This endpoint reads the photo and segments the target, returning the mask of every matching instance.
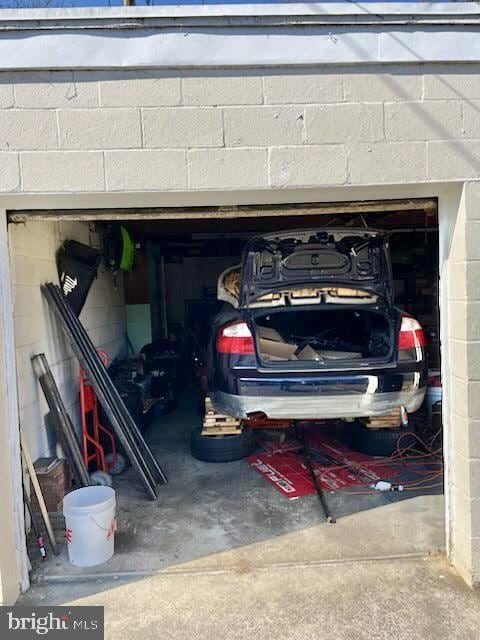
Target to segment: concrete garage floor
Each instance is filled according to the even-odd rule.
[[[338,517],[371,509],[372,520],[358,520],[367,523],[367,531],[361,537],[356,527],[344,529],[343,518],[336,524],[319,527],[315,545],[298,545],[304,531],[316,531],[315,526],[324,520],[317,496],[313,495],[293,501],[287,500],[244,461],[222,464],[210,464],[195,460],[190,456],[189,436],[192,425],[200,420],[195,411],[195,398],[187,393],[174,413],[159,418],[148,430],[147,437],[169,479],[168,485],[158,487],[158,501],[148,501],[131,468],[115,478],[118,507],[117,513],[118,523],[114,557],[105,564],[87,570],[69,565],[63,534],[63,518],[57,518],[58,539],[62,541],[62,552],[57,558],[51,554],[47,562],[40,562],[34,548],[31,555],[34,561],[33,583],[48,582],[92,576],[113,576],[130,577],[152,573],[177,565],[266,540],[270,540],[271,562],[306,561],[327,558],[359,557],[436,551],[444,547],[443,498],[439,496],[426,496],[418,500],[405,493],[377,493],[373,495],[327,494],[332,512]],[[300,532],[294,544],[281,545],[291,532]],[[398,500],[397,509],[392,509],[393,503]]]
[[[372,496],[380,502],[344,502],[337,498],[336,507],[347,514],[334,525],[319,522],[317,498],[289,502],[243,462],[226,465],[207,465],[190,459],[187,434],[192,420],[192,411],[182,403],[183,410],[157,421],[148,435],[170,477],[169,486],[161,488],[158,503],[147,502],[137,484],[127,480],[131,472],[116,481],[119,498],[119,531],[115,557],[100,567],[82,570],[67,565],[65,548],[60,558],[51,558],[35,573],[32,587],[17,604],[72,605],[104,605],[107,640],[162,638],[181,640],[185,638],[233,640],[261,636],[263,640],[332,638],[338,640],[356,638],[408,640],[477,640],[480,623],[480,596],[467,588],[446,563],[442,552],[444,544],[443,495],[420,496],[386,504],[384,495]]]

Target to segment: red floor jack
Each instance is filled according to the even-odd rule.
[[[95,392],[82,368],[80,368],[80,403],[82,430],[83,450],[83,456],[87,470],[91,462],[95,460],[96,469],[108,473],[117,463],[117,453],[115,439],[112,433],[100,423],[98,401]],[[111,459],[107,463],[104,447],[101,443],[100,437],[102,433],[110,440],[111,446]],[[99,350],[98,353],[105,366],[108,366],[109,361],[109,357],[106,352]]]

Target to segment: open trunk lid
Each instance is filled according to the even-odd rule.
[[[384,231],[361,229],[332,229],[295,230],[258,236],[249,241],[245,248],[243,255],[239,296],[240,307],[261,306],[262,300],[270,305],[272,296],[287,290],[317,287],[341,287],[381,297],[386,303],[392,303],[393,289],[388,240],[388,236]]]

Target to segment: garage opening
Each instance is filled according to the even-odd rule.
[[[429,524],[432,546],[442,545],[442,439],[438,283],[438,220],[435,200],[239,208],[229,210],[12,212],[9,227],[15,302],[16,346],[21,425],[36,463],[59,541],[63,540],[62,494],[75,488],[58,442],[30,358],[44,352],[77,433],[82,454],[93,451],[84,438],[92,423],[82,424],[79,396],[83,374],[58,323],[41,294],[40,284],[59,281],[58,252],[69,240],[95,250],[101,262],[88,288],[79,319],[96,347],[102,351],[111,378],[133,418],[169,478],[154,503],[148,500],[120,442],[114,449],[125,458],[126,468],[112,469],[112,442],[105,434],[96,435],[110,463],[94,455],[86,461],[90,473],[99,472],[96,480],[113,484],[118,502],[115,555],[105,564],[87,569],[92,574],[149,572],[308,530],[326,521],[318,494],[319,490],[335,519],[358,517],[370,510],[427,496],[429,509],[438,511]],[[46,562],[40,561],[29,535],[30,553],[36,575],[46,580],[63,575],[82,575],[82,569],[69,565],[66,545]],[[117,438],[100,405],[100,423]],[[395,516],[408,528],[408,510]],[[297,260],[294,279],[285,265]],[[399,553],[411,549],[395,539]]]

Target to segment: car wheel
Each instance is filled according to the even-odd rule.
[[[406,428],[386,428],[374,429],[366,427],[359,422],[353,422],[351,428],[349,442],[353,449],[371,456],[385,457],[393,454],[397,449],[397,442],[401,435],[402,438],[400,444],[402,450],[416,443],[413,430]]]
[[[254,451],[256,444],[254,437],[253,430],[246,428],[239,434],[234,435],[204,436],[201,433],[201,429],[195,428],[191,434],[191,450],[192,456],[199,460],[207,462],[228,462],[238,460],[247,457]]]

